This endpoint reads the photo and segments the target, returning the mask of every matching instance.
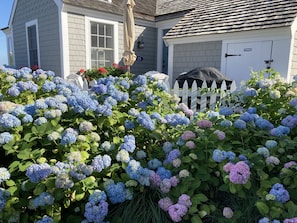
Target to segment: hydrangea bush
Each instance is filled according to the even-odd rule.
[[[275,222],[297,222],[296,169],[297,161],[295,137],[297,123],[295,81],[289,84],[282,81],[277,73],[270,70],[256,73],[244,87],[233,96],[229,107],[220,107],[215,110],[202,113],[194,113],[183,104],[178,104],[179,99],[168,94],[164,84],[144,75],[123,74],[119,76],[107,75],[97,80],[97,84],[86,92],[56,76],[53,72],[40,69],[33,71],[29,68],[11,69],[2,67],[0,73],[0,144],[1,148],[0,165],[0,222],[69,222],[120,223],[137,222],[141,223],[174,222],[196,223],[203,222]],[[269,72],[269,78],[265,78],[262,72]]]

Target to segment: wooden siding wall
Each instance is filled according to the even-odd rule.
[[[135,27],[135,38],[136,38],[134,46],[134,50],[136,55],[141,57],[144,59],[141,61],[135,61],[135,62],[131,67],[131,73],[138,74],[143,74],[147,72],[148,71],[156,70],[157,68],[157,28],[145,27],[137,25]],[[119,27],[119,60],[121,61],[124,50],[123,45],[123,23],[120,23],[118,27]],[[143,49],[138,49],[137,46],[138,39],[141,38],[142,34],[143,35],[144,47]]]
[[[14,43],[15,55],[15,65],[18,67],[24,66],[28,66],[27,44],[26,41],[26,22],[28,22],[37,19],[38,23],[38,29],[40,52],[40,58],[41,68],[45,70],[52,70],[59,76],[61,73],[60,41],[59,38],[59,22],[58,9],[54,1],[50,0],[18,0],[18,5],[17,3],[14,19],[12,24],[13,28]]]
[[[81,69],[86,69],[86,51],[85,30],[85,17],[82,15],[68,13],[68,24],[69,46],[69,56],[70,74],[78,72]]]
[[[222,43],[221,41],[215,41],[211,42],[190,43],[186,44],[178,44],[174,46],[173,70],[173,83],[180,73],[189,71],[194,68],[208,66],[216,68],[220,70],[221,59]]]

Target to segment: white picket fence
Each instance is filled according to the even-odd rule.
[[[209,88],[207,85],[207,81],[203,81],[202,85],[198,87],[196,81],[193,82],[191,88],[187,87],[189,86],[187,81],[184,82],[182,88],[178,87],[180,86],[177,80],[174,85],[173,89],[171,89],[171,94],[174,94],[180,98],[180,102],[185,104],[191,109],[195,112],[196,111],[201,112],[206,110],[215,108],[215,106],[220,105],[220,106],[224,105],[226,97],[230,96],[230,94],[236,90],[236,85],[234,81],[228,86],[224,80],[218,88],[218,84],[214,80],[211,84]]]

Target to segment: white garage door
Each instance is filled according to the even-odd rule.
[[[237,87],[241,81],[245,81],[250,79],[251,70],[256,71],[263,70],[269,66],[273,67],[273,61],[271,57],[272,45],[273,41],[259,41],[255,42],[230,43],[227,44],[227,51],[225,54],[225,58],[226,66],[225,75],[229,78],[235,80]]]

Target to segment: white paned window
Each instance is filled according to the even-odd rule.
[[[104,66],[111,66],[114,62],[114,28],[112,24],[108,24],[95,22],[91,22],[90,24],[91,46],[91,66],[92,68],[96,68]]]

